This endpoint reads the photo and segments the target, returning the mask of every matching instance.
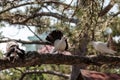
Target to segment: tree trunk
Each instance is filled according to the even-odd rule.
[[[79,49],[75,51],[75,54],[81,56],[85,56],[87,51],[88,38],[87,34],[84,34],[84,35],[79,45]],[[72,67],[72,71],[70,80],[77,80],[78,75],[80,77],[82,78],[79,80],[84,80],[84,77],[83,77],[81,72],[80,69],[85,69],[87,67],[84,65],[73,65]],[[82,75],[79,75],[80,74]]]
[[[81,66],[79,65],[73,65],[72,68],[71,79],[69,80],[77,80],[79,75],[80,80],[84,80],[84,76],[83,78],[80,68],[81,70]]]

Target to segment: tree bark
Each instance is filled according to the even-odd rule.
[[[87,42],[88,38],[88,36],[85,32],[83,37],[82,35],[81,41],[79,45],[78,51],[77,49],[75,52],[75,54],[79,56],[85,56],[87,51],[87,47],[88,41]],[[87,67],[84,65],[73,65],[72,67],[71,80],[76,80],[78,76],[81,77],[81,80],[84,80],[84,77],[83,77],[80,69],[85,69]],[[81,75],[80,76],[80,74],[81,74]]]
[[[101,17],[108,13],[113,6],[114,6],[115,2],[114,0],[111,0],[107,6],[102,10],[100,12],[98,15],[100,17]]]
[[[106,56],[102,55],[96,56],[97,55],[93,56],[84,56],[70,55],[58,54],[49,54],[51,53],[43,54],[45,53],[41,54],[43,53],[39,54],[38,52],[34,51],[30,52],[27,52],[25,56],[25,58],[26,59],[22,60],[18,58],[16,59],[14,63],[13,63],[10,61],[6,59],[0,59],[0,70],[8,69],[10,68],[21,67],[34,66],[44,64],[58,64],[73,65],[95,65],[100,66],[104,64],[114,65],[116,67],[120,66],[120,57],[118,56]]]
[[[13,39],[9,39],[7,40],[0,40],[0,43],[4,43],[8,42],[12,40],[18,42],[18,43],[27,44],[35,44],[48,45],[53,45],[48,42],[41,41],[37,40],[35,41],[31,41],[19,40]]]
[[[69,79],[69,75],[58,72],[54,71],[30,71],[26,72],[22,73],[22,74],[19,80],[24,80],[24,78],[26,75],[33,74],[49,74],[54,75],[65,78],[65,79]]]

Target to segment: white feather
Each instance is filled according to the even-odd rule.
[[[7,43],[6,46],[6,51],[9,51],[10,47],[14,45],[18,46],[18,43],[15,41],[11,41]]]
[[[93,41],[91,42],[93,46],[95,49],[96,50],[102,53],[106,53],[113,54],[117,52],[107,47],[107,43],[102,42],[98,41],[97,42]]]
[[[66,43],[64,38],[63,36],[61,40],[56,40],[54,43],[54,50],[51,52],[60,51],[64,51],[66,47]]]

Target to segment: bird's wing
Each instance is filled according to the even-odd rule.
[[[108,48],[106,51],[108,51],[106,53],[114,54],[117,53],[117,52],[113,50]]]
[[[54,46],[56,50],[58,48],[60,44],[59,45],[60,41],[58,38],[56,41],[55,39]]]
[[[96,50],[100,51],[100,52],[107,48],[106,46],[107,45],[101,42],[96,42],[94,46]]]
[[[15,49],[13,48],[10,49],[10,50],[5,53],[6,57],[10,57],[10,56],[12,53],[12,51],[13,53]]]
[[[25,55],[25,51],[21,49],[17,46],[15,46],[15,51],[19,57],[23,59]]]
[[[97,50],[103,53],[108,53],[113,54],[117,52],[113,50],[108,48],[106,43],[99,43],[99,45],[98,43],[96,47],[97,49]]]
[[[63,34],[60,30],[53,30],[51,33],[50,32],[46,38],[46,40],[52,43],[54,43],[55,40],[60,39],[62,39],[60,38],[64,35]]]

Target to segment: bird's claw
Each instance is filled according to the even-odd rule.
[[[13,64],[17,58],[17,56],[15,56],[12,61]]]

